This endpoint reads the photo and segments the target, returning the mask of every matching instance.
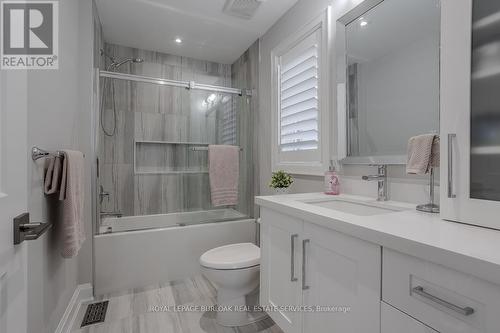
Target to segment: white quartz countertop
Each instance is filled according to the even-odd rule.
[[[319,193],[266,196],[256,197],[256,204],[324,227],[410,255],[442,265],[478,277],[496,284],[500,284],[500,231],[477,227],[443,220],[438,215],[415,211],[415,205],[390,201],[386,202],[387,205],[399,207],[406,210],[377,215],[365,216],[359,216],[305,203],[302,201],[340,199],[360,201],[368,203],[377,202],[372,198],[349,195],[332,196]]]

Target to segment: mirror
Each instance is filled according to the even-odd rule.
[[[339,130],[341,146],[340,151],[344,163],[367,164],[405,164],[408,139],[413,136],[428,133],[439,133],[439,88],[440,4],[438,0],[394,0],[372,1],[367,0],[337,22],[337,49],[339,56],[337,63],[337,85]],[[367,11],[367,2],[372,2],[372,7]]]

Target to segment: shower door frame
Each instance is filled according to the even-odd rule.
[[[146,76],[130,74],[108,71],[95,68],[94,73],[94,90],[92,122],[92,162],[92,207],[93,211],[92,232],[93,237],[98,232],[100,220],[98,196],[97,192],[99,187],[98,181],[99,175],[99,162],[98,149],[100,146],[98,131],[99,131],[100,103],[104,91],[101,91],[100,78],[106,78],[116,80],[122,80],[134,82],[184,88],[188,90],[193,90],[210,91],[228,94],[237,95],[241,97],[252,97],[252,89],[242,89],[220,86],[216,85],[200,84],[193,81],[188,81],[172,80]]]

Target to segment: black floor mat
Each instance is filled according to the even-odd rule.
[[[88,305],[82,322],[81,327],[87,326],[92,324],[104,322],[109,301],[108,300],[100,302],[94,303]]]

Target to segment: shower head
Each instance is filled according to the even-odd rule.
[[[115,61],[112,62],[110,66],[111,68],[116,69],[127,63],[142,63],[144,60],[141,58],[128,58],[117,62]]]
[[[118,68],[127,63],[140,63],[144,62],[144,58],[127,58],[122,60],[118,60],[115,58],[106,54],[101,48],[101,54],[107,57],[111,62],[107,68],[107,70],[114,70]]]

